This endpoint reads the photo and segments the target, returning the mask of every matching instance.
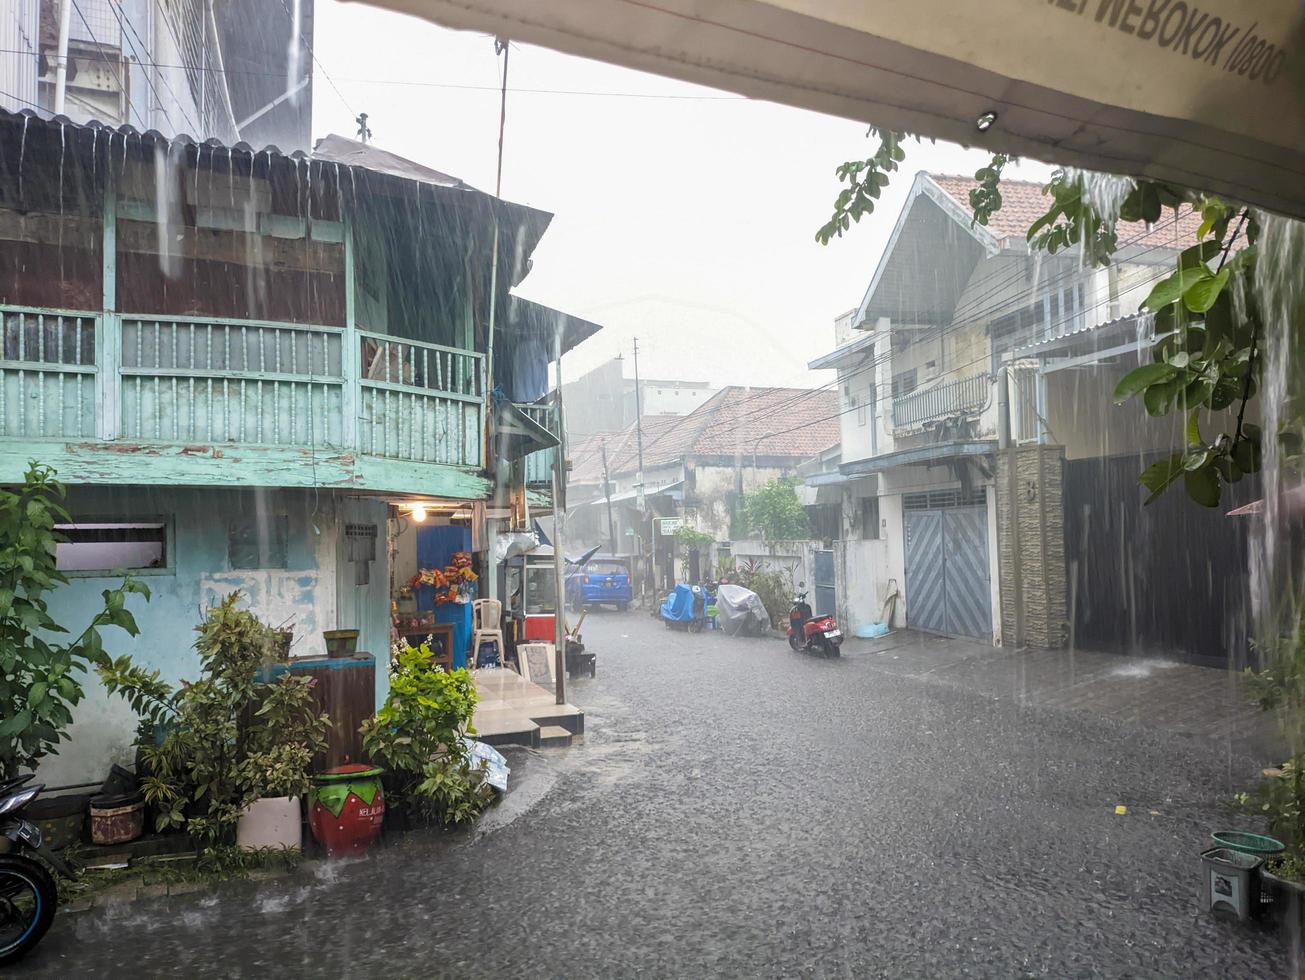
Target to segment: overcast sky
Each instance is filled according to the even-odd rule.
[[[948,144],[908,143],[907,160],[873,216],[825,248],[813,242],[814,231],[827,219],[839,186],[833,172],[838,163],[874,151],[864,125],[527,46],[512,45],[502,196],[556,214],[518,294],[601,323],[605,328],[564,360],[569,379],[620,352],[628,356],[638,336],[644,377],[809,387],[831,379],[805,369],[805,362],[833,347],[833,318],[859,303],[916,170],[972,174],[987,155]],[[455,176],[492,193],[495,177],[501,60],[488,36],[453,31],[360,4],[319,1],[316,6],[314,135],[355,135],[354,114],[367,111],[376,145]],[[1050,168],[1031,163],[1012,174],[1042,180]]]

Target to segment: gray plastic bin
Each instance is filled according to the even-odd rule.
[[[1202,853],[1202,908],[1214,912],[1230,912],[1243,921],[1248,920],[1259,905],[1260,878],[1258,870],[1263,858],[1226,848],[1215,848]]]

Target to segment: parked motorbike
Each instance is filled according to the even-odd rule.
[[[680,582],[661,605],[659,612],[668,629],[677,629],[697,633],[704,629],[708,621],[706,613],[707,593],[701,586],[691,586]]]
[[[770,623],[768,614],[760,598],[756,593],[741,586],[726,583],[719,586],[717,594],[716,607],[721,628],[731,636],[759,636],[769,627]]]
[[[838,656],[843,636],[833,616],[814,617],[812,607],[806,602],[807,592],[801,591],[797,595],[789,614],[788,642],[794,651],[818,652],[825,656]],[[805,586],[804,582],[799,584],[799,589]]]
[[[25,786],[34,777],[27,775],[0,782],[0,967],[16,961],[37,945],[51,925],[57,906],[57,888],[47,865],[68,877],[71,873],[66,865],[43,846],[41,829],[21,817],[21,812],[41,793],[42,785]]]

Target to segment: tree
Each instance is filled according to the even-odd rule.
[[[57,568],[56,545],[68,539],[54,527],[71,521],[61,502],[66,494],[51,468],[32,462],[19,489],[0,491],[0,775],[9,779],[23,770],[32,770],[45,755],[55,754],[72,720],[71,710],[85,695],[78,674],[105,658],[99,629],[114,625],[134,637],[139,631],[125,603],[130,592],[150,597],[146,585],[126,577],[117,589],[102,591],[104,606],[72,642],[56,643],[53,636],[70,632],[48,613],[47,594],[69,581]]]
[[[1052,253],[1080,245],[1086,262],[1108,267],[1118,248],[1117,221],[1158,222],[1165,208],[1192,207],[1202,215],[1197,244],[1180,253],[1172,273],[1154,287],[1142,306],[1156,317],[1152,361],[1123,377],[1114,392],[1116,403],[1140,396],[1147,413],[1157,417],[1180,411],[1186,415],[1184,446],[1139,474],[1151,501],[1181,478],[1190,498],[1205,506],[1216,507],[1222,496],[1222,486],[1261,469],[1261,429],[1245,420],[1245,408],[1259,388],[1263,323],[1254,285],[1260,222],[1253,209],[1172,184],[1146,180],[1131,181],[1117,214],[1099,212],[1087,185],[1100,176],[1060,168],[1042,190],[1050,199],[1047,211],[1031,224],[1026,236],[1031,248]],[[825,245],[873,210],[874,203],[905,156],[902,146],[906,134],[874,129],[881,144],[869,159],[841,164],[835,174],[847,185],[836,199],[831,219],[815,235]],[[969,194],[974,223],[985,225],[1002,206],[1000,182],[1010,156],[998,154],[974,175],[980,185]],[[1234,405],[1239,406],[1232,430],[1209,435],[1202,431],[1203,413],[1224,411]],[[1288,460],[1299,461],[1303,421],[1297,414],[1279,433]],[[1288,328],[1300,330],[1299,316]]]
[[[790,478],[772,479],[764,486],[743,497],[742,505],[750,532],[759,534],[769,546],[779,541],[804,538],[808,532],[808,522],[806,513],[797,497],[794,480]]]

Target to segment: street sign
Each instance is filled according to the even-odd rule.
[[[662,518],[658,520],[659,529],[659,533],[664,536],[668,536],[673,535],[683,523],[683,519],[679,518]]]

